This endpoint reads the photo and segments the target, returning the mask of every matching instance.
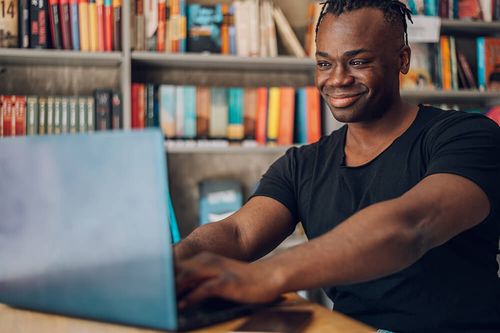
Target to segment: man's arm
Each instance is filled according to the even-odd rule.
[[[184,298],[183,305],[194,303],[211,295],[241,301],[259,302],[271,300],[282,292],[366,281],[381,277],[404,269],[415,262],[429,250],[447,241],[462,232],[478,224],[486,218],[490,209],[489,199],[480,187],[468,179],[450,174],[436,174],[427,177],[401,197],[372,205],[360,211],[326,234],[307,243],[288,250],[269,259],[250,264],[204,254],[193,258],[183,263],[178,276],[179,287],[181,291],[189,286],[198,285],[195,289]]]
[[[233,215],[221,221],[204,225],[196,229],[184,240],[173,248],[177,259],[184,259],[203,251],[207,251],[243,261],[250,261],[261,257],[273,249],[294,231],[295,221],[287,208],[275,200],[265,197],[254,197]]]

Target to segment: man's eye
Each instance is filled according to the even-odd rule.
[[[327,62],[317,62],[317,68],[321,70],[324,70],[330,68],[331,65]]]
[[[361,66],[367,64],[368,62],[367,60],[357,59],[350,61],[350,63],[351,65],[356,66]]]

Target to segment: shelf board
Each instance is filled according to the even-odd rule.
[[[490,91],[468,90],[449,91],[433,90],[402,90],[401,95],[404,99],[415,100],[426,103],[441,102],[450,102],[454,104],[467,103],[483,103],[487,102],[500,101],[500,91]]]
[[[232,55],[226,55],[198,53],[190,53],[178,54],[151,52],[132,52],[132,63],[149,66],[166,68],[170,67],[192,69],[192,68],[213,69],[232,69],[286,71],[292,70],[295,71],[313,71],[315,67],[314,61],[309,58],[298,58],[289,56],[269,57],[243,57]]]
[[[281,154],[285,153],[290,146],[247,146],[240,144],[205,144],[201,145],[195,144],[186,144],[186,145],[175,143],[177,144],[171,145],[165,141],[165,148],[168,153],[184,153],[189,154],[194,153],[198,154],[205,153],[209,154],[213,153],[236,154],[255,154],[259,153],[274,154]]]
[[[60,50],[24,49],[0,48],[0,65],[35,65],[58,66],[64,65],[69,66],[86,66],[109,67],[118,67],[122,61],[122,52],[84,52],[68,50]]]
[[[462,33],[478,35],[483,36],[488,35],[486,36],[496,35],[500,34],[500,22],[488,22],[478,21],[458,20],[442,19],[441,24],[441,32],[446,34],[450,33],[451,34]]]

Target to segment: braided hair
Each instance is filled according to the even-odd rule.
[[[411,16],[412,12],[403,2],[396,0],[326,0],[321,3],[322,7],[319,18],[316,25],[315,31],[317,35],[319,26],[324,16],[328,13],[338,16],[343,13],[363,8],[376,8],[382,10],[386,21],[392,24],[400,24],[403,29],[405,45],[408,45],[407,23],[406,19],[413,23]]]

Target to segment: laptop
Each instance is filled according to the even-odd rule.
[[[104,132],[91,134],[0,138],[0,302],[16,307],[137,326],[166,330],[186,330],[225,320],[248,313],[260,306],[231,303],[220,300],[189,309],[184,317],[177,309],[174,268],[169,221],[166,158],[161,132],[157,130],[147,130],[139,132]]]

